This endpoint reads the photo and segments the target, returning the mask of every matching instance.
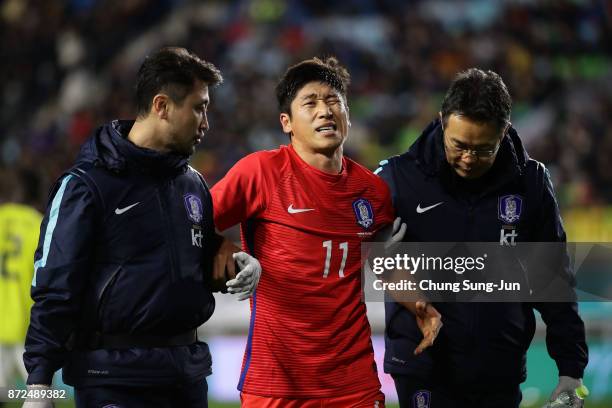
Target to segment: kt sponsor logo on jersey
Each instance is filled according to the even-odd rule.
[[[505,196],[501,196],[498,201],[498,218],[502,221],[509,224],[513,224],[520,220],[523,208],[523,198],[517,195],[507,195]],[[503,225],[500,231],[500,238],[499,243],[503,246],[515,246],[516,242],[515,240],[518,236],[515,225]]]
[[[196,224],[192,226],[191,231],[191,235],[192,245],[197,247],[202,248],[202,241],[203,235],[201,231],[202,227],[198,224],[202,221],[203,217],[203,210],[202,203],[199,197],[193,194],[186,194],[184,197],[185,208],[187,212],[188,218]]]
[[[500,231],[500,238],[499,242],[501,246],[516,246],[516,242],[515,240],[518,236],[518,234],[513,226],[504,226]]]

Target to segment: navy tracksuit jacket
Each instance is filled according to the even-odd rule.
[[[214,233],[211,195],[200,174],[188,166],[188,157],[160,153],[134,145],[126,139],[133,122],[114,121],[99,128],[83,146],[75,166],[59,179],[52,193],[42,225],[39,245],[35,255],[35,273],[31,293],[34,300],[26,342],[25,363],[29,373],[28,384],[49,384],[54,372],[63,366],[64,382],[76,386],[97,385],[149,385],[199,381],[211,372],[211,359],[207,345],[201,341],[187,346],[152,348],[104,349],[87,344],[92,334],[170,336],[194,330],[213,314],[214,299],[205,279],[212,268]]]
[[[377,172],[389,185],[397,214],[408,226],[404,241],[423,242],[498,242],[503,225],[509,223],[500,219],[500,200],[509,195],[518,196],[522,203],[519,220],[514,221],[517,242],[564,242],[566,238],[549,175],[543,164],[529,158],[514,128],[504,138],[494,165],[486,175],[475,181],[465,180],[456,175],[446,161],[441,126],[438,120],[432,122],[406,153],[382,162]],[[385,372],[413,376],[463,389],[511,389],[526,379],[526,353],[535,331],[534,308],[540,312],[547,327],[546,341],[549,353],[556,362],[560,374],[581,379],[587,360],[584,323],[578,315],[576,303],[439,303],[434,305],[441,313],[444,324],[433,347],[416,357],[412,354],[422,337],[412,314],[394,301],[386,304],[386,333]],[[417,213],[416,206],[425,207],[443,202],[425,213]]]

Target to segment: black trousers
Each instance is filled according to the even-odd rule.
[[[485,387],[477,392],[469,392],[459,389],[451,389],[438,384],[424,381],[416,377],[401,375],[392,375],[394,380],[400,404],[400,408],[518,408],[522,398],[522,394],[519,385],[511,386],[507,389],[491,391]]]
[[[194,408],[208,408],[207,396],[208,388],[206,380],[195,383],[186,383],[170,386],[116,386],[82,387],[75,388],[75,403],[77,408],[173,408],[177,407]]]

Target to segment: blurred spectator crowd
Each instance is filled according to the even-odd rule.
[[[226,82],[213,91],[209,117],[211,128],[192,161],[212,185],[241,157],[254,150],[274,148],[288,141],[280,129],[274,91],[276,81],[288,65],[313,56],[336,55],[353,76],[349,97],[352,126],[346,154],[374,169],[380,159],[406,150],[437,112],[444,93],[457,72],[472,66],[495,70],[504,78],[514,99],[512,122],[528,145],[531,156],[546,163],[553,175],[562,207],[612,205],[612,0],[535,1],[364,0],[346,1],[312,0],[191,1],[187,0],[5,0],[0,3],[1,104],[0,168],[31,168],[42,176],[41,207],[50,184],[71,164],[82,142],[101,123],[116,118],[134,118],[133,98],[136,70],[147,53],[163,45],[185,46],[222,69]]]

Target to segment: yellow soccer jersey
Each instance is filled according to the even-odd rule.
[[[33,208],[24,205],[8,203],[0,205],[0,344],[8,344],[23,343],[29,322],[30,309],[32,302],[30,295],[30,290],[34,266],[34,254],[37,246],[42,215]]]

